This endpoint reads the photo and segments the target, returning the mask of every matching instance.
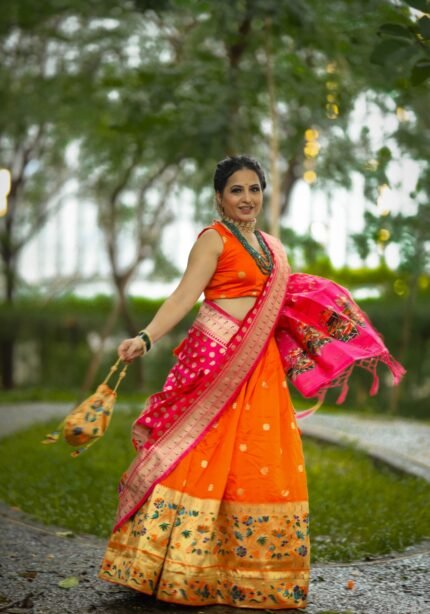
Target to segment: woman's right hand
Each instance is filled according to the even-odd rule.
[[[126,339],[118,346],[118,355],[120,359],[124,362],[129,363],[135,359],[139,357],[144,355],[146,349],[146,345],[141,337],[137,336],[137,337]]]

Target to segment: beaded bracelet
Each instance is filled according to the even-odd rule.
[[[144,329],[139,331],[137,336],[141,338],[143,341],[145,345],[145,353],[149,352],[152,347],[152,341],[150,336],[148,332]]]

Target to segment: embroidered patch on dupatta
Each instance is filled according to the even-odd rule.
[[[349,291],[329,279],[303,273],[294,273],[289,277],[287,291],[278,322],[275,336],[287,375],[291,382],[304,397],[317,396],[318,402],[312,409],[297,413],[298,418],[305,417],[320,407],[329,388],[340,387],[341,391],[336,403],[341,404],[345,400],[348,389],[348,380],[355,365],[365,369],[374,376],[370,392],[371,397],[377,393],[379,381],[376,371],[379,362],[385,363],[393,374],[394,384],[397,384],[405,373],[405,369],[393,358],[384,344],[381,336],[364,313],[354,301]]]

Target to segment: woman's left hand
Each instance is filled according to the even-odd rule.
[[[118,348],[118,354],[120,358],[123,362],[129,363],[139,357],[144,355],[146,349],[146,345],[141,337],[137,336],[137,337],[132,338],[122,341]]]

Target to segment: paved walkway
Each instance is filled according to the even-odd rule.
[[[36,402],[33,403],[0,404],[0,438],[1,438],[23,429],[33,424],[46,422],[52,419],[61,419],[73,408],[73,403],[48,403]]]
[[[397,468],[430,481],[430,425],[415,420],[395,419],[385,419],[381,417],[349,414],[344,409],[335,414],[316,413],[308,418],[299,421],[300,428],[304,434],[337,444],[342,443],[353,444],[374,457],[384,461]]]
[[[237,614],[238,609],[222,606],[214,606],[209,609],[178,606],[168,604],[124,588],[98,580],[97,572],[104,550],[105,542],[92,536],[65,536],[63,531],[54,527],[47,527],[29,519],[25,514],[0,504],[0,539],[3,554],[0,558],[0,611],[18,614],[67,614],[86,613],[125,614],[131,612],[154,614],[161,612],[200,614]],[[309,604],[304,613],[309,614],[335,613],[342,614],[430,614],[430,596],[428,574],[430,567],[430,543],[419,551],[365,563],[338,565],[314,565],[312,569]],[[63,589],[57,584],[68,577],[75,577],[80,583],[73,588]],[[356,585],[348,590],[347,583],[351,579]]]
[[[106,543],[92,536],[68,536],[60,528],[42,526],[19,511],[0,504],[0,541],[2,548],[0,559],[0,612],[46,614],[58,614],[99,612],[124,614],[130,612],[148,613],[169,612],[173,614],[210,612],[214,614],[237,614],[237,609],[215,605],[209,610],[175,606],[98,580],[96,574]],[[309,605],[305,610],[306,614],[322,614],[327,612],[341,614],[430,614],[430,542],[401,554],[367,562],[352,564],[313,565]],[[403,420],[386,421],[381,419],[358,417],[339,412],[339,415],[318,413],[300,424],[304,433],[331,441],[353,441],[360,447],[404,470],[430,478],[430,427],[421,423]],[[36,405],[0,406],[0,437],[10,434],[33,423],[61,417],[70,409],[70,405]],[[80,583],[74,588],[65,589],[58,586],[59,581],[70,576],[76,577]],[[355,583],[351,590],[346,587],[351,580]]]

